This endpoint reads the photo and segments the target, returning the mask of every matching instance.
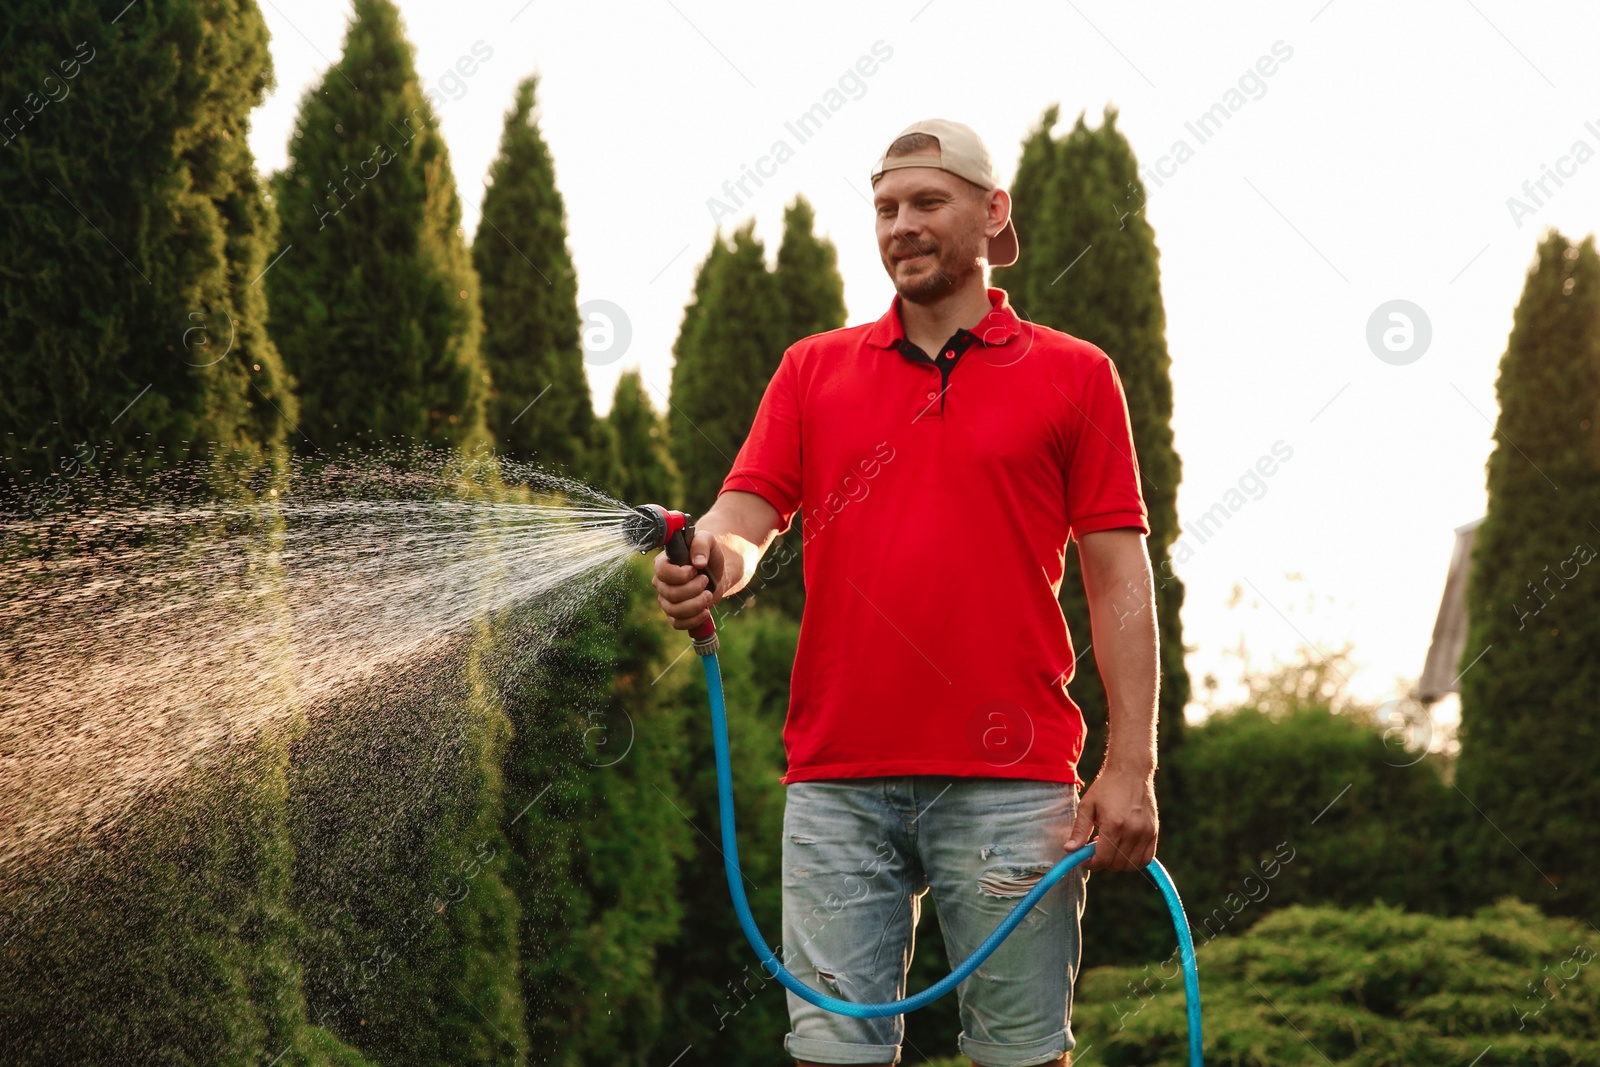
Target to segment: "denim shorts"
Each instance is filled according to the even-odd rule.
[[[788,784],[783,833],[783,962],[796,977],[818,991],[854,1002],[885,1002],[909,996],[906,979],[923,896],[929,892],[953,967],[969,956],[1045,873],[1067,853],[1064,844],[1078,812],[1077,785],[1021,779],[917,775],[804,781]],[[984,1067],[1018,1067],[1051,1063],[1076,1045],[1069,1025],[1072,994],[1080,959],[1079,927],[1089,872],[1081,865],[1055,885],[986,962],[956,988],[962,1026],[959,1051]],[[898,1063],[905,1032],[905,1015],[860,1020],[831,1013],[786,992],[792,1027],[784,1049],[797,1060],[837,1064]]]

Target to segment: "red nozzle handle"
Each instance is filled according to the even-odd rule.
[[[669,536],[664,547],[668,561],[678,565],[688,565],[692,562],[690,552],[695,530],[692,518],[685,514],[683,525]],[[690,636],[698,640],[703,640],[715,633],[715,624],[708,611],[707,621],[689,631]],[[714,591],[715,587],[713,579],[706,568],[697,568],[707,579],[707,591]]]

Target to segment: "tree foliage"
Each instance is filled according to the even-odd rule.
[[[658,502],[673,508],[680,508],[682,492],[680,476],[672,457],[668,439],[667,421],[655,408],[646,390],[641,372],[632,368],[620,377],[607,418],[615,435],[619,464],[619,480],[614,483],[614,495],[628,503]]]
[[[1600,773],[1600,660],[1600,620],[1594,609],[1600,585],[1600,332],[1600,261],[1592,234],[1577,244],[1550,230],[1540,242],[1517,307],[1497,381],[1500,412],[1487,468],[1488,512],[1476,534],[1466,596],[1469,630],[1461,662],[1461,750],[1458,786],[1482,814],[1466,821],[1472,839],[1471,866],[1490,885],[1564,914],[1593,915],[1600,907],[1600,828],[1592,817]]]
[[[844,327],[846,312],[843,297],[843,284],[837,268],[837,253],[831,241],[814,235],[814,212],[804,197],[798,197],[785,211],[784,237],[778,253],[776,274],[786,316],[786,346],[812,335]],[[798,520],[795,527],[775,541],[746,592],[799,620],[804,606],[803,559],[803,530]]]
[[[480,223],[472,245],[472,260],[480,278],[484,326],[483,356],[492,380],[488,406],[488,423],[503,453],[567,474],[588,475],[594,416],[580,340],[576,274],[567,245],[566,207],[556,184],[553,160],[539,128],[536,75],[518,84],[515,101],[505,118],[499,152],[491,167]]]
[[[1124,384],[1140,476],[1151,528],[1147,543],[1156,579],[1156,609],[1161,647],[1160,746],[1163,756],[1178,745],[1191,688],[1184,662],[1180,617],[1184,587],[1173,574],[1170,549],[1180,533],[1175,506],[1182,465],[1173,444],[1170,368],[1154,232],[1141,210],[1144,196],[1131,146],[1116,125],[1117,110],[1107,107],[1101,128],[1090,130],[1081,114],[1073,128],[1059,139],[1051,133],[1059,112],[1052,106],[1025,142],[1012,194],[1020,238],[1018,263],[995,271],[995,284],[1006,289],[1022,318],[1077,336],[1098,346],[1112,359]],[[1083,658],[1071,686],[1074,699],[1082,708],[1092,736],[1079,769],[1089,778],[1098,770],[1105,734],[1105,690],[1090,656]],[[1089,617],[1077,554],[1069,551],[1060,601],[1079,646],[1090,639]]]
[[[1199,950],[1205,1018],[1205,1063],[1225,1067],[1361,1065],[1365,1067],[1420,1067],[1477,1062],[1528,1067],[1595,1062],[1600,1053],[1600,987],[1591,971],[1600,942],[1591,927],[1577,921],[1546,918],[1527,903],[1508,899],[1466,917],[1446,918],[1410,913],[1386,905],[1360,909],[1292,907],[1266,918],[1241,937],[1226,936]],[[1081,1047],[1097,1044],[1099,1061],[1109,1065],[1183,1065],[1189,1063],[1182,981],[1176,958],[1137,968],[1109,968],[1088,973],[1080,983],[1072,1027]]]
[[[778,1067],[794,1061],[783,1052],[782,1040],[789,1027],[786,993],[755,958],[733,910],[721,853],[717,789],[705,689],[692,655],[681,659],[660,684],[673,683],[672,697],[685,721],[687,742],[681,766],[679,807],[698,832],[689,837],[690,854],[681,867],[676,892],[684,910],[679,933],[662,950],[659,977],[667,991],[666,1014],[659,1047],[670,1058],[687,1048],[679,1067],[714,1067],[729,1063]],[[782,822],[785,799],[782,733],[799,624],[768,605],[752,602],[718,620],[729,732],[740,860],[752,913],[769,944],[782,945]]]
[[[286,425],[295,417],[295,402],[267,328],[262,289],[250,284],[266,264],[274,230],[247,143],[251,113],[273,82],[266,27],[254,3],[158,2],[111,24],[95,3],[71,2],[9,4],[6,14],[7,61],[0,70],[0,93],[11,107],[0,130],[0,256],[9,266],[0,279],[0,419],[9,431],[0,449],[0,467],[17,480],[72,479],[85,467],[109,465],[149,473],[188,455],[207,454],[228,468],[249,470],[281,459]]]
[[[21,481],[72,486],[90,468],[103,483],[116,484],[114,472],[150,476],[184,464],[178,480],[203,500],[224,494],[251,503],[242,475],[264,484],[282,471],[285,425],[296,409],[276,351],[265,334],[265,302],[251,281],[267,263],[273,220],[260,192],[247,142],[249,116],[273,80],[265,24],[253,3],[158,2],[110,22],[95,4],[11,4],[0,91],[23,106],[7,115],[0,164],[0,243],[9,266],[0,279],[0,414],[13,431],[1,463]],[[250,1063],[293,1051],[295,1063],[323,1063],[334,1045],[306,1027],[288,882],[292,852],[286,820],[283,746],[267,740],[169,784],[156,780],[106,813],[118,820],[63,843],[42,868],[9,871],[0,897],[5,963],[0,969],[0,1060],[17,1064],[79,1062]],[[275,524],[236,523],[234,534],[265,558]],[[131,550],[132,535],[101,530],[66,549],[92,559],[103,534]],[[125,502],[155,484],[123,485]],[[162,729],[190,709],[166,709]]]
[[[493,651],[493,636],[481,625],[373,683],[344,691],[319,710],[332,729],[296,747],[292,811],[298,845],[295,891],[309,930],[303,947],[313,1018],[387,1067],[405,1064],[506,1062],[526,1053],[521,992],[516,979],[516,901],[501,877],[510,852],[500,831],[501,769],[510,727],[482,663]],[[466,453],[487,445],[478,284],[460,229],[460,208],[444,142],[416,75],[412,48],[391,0],[357,0],[340,61],[302,99],[287,168],[273,178],[284,243],[268,275],[275,333],[301,386],[300,445],[308,450],[381,445],[395,439]],[[444,492],[482,495],[470,479]]]
[[[271,301],[273,335],[297,381],[301,407],[296,447],[311,452],[348,442],[401,440],[469,449],[488,443],[483,404],[490,381],[479,351],[482,327],[477,280],[460,229],[461,210],[443,137],[415,74],[414,53],[392,0],[356,0],[341,59],[304,97],[289,147],[290,163],[271,180],[281,228],[274,264],[264,277]]]
[[[526,1029],[539,1063],[568,1067],[597,1062],[644,1065],[661,1032],[669,986],[662,979],[662,946],[676,934],[683,905],[673,877],[694,833],[680,813],[674,776],[683,746],[681,715],[654,682],[664,667],[664,626],[644,574],[648,564],[636,558],[617,578],[574,608],[536,663],[509,680],[504,689],[515,735],[507,760],[505,830],[513,849],[508,881],[520,902],[520,978],[526,997]],[[515,648],[523,627],[540,625],[537,616],[504,619],[498,629],[505,648]]]
[[[994,284],[1006,289],[1020,317],[1092,342],[1111,358],[1124,385],[1140,477],[1151,530],[1146,542],[1155,579],[1155,610],[1160,646],[1157,799],[1169,807],[1193,802],[1170,767],[1181,738],[1191,687],[1185,664],[1180,614],[1184,587],[1173,571],[1172,548],[1180,533],[1175,506],[1182,465],[1173,444],[1170,367],[1155,234],[1142,210],[1144,194],[1132,148],[1116,125],[1117,110],[1107,107],[1101,127],[1090,130],[1082,114],[1064,136],[1052,134],[1060,109],[1051,106],[1026,139],[1013,186],[1013,210],[1020,239],[1018,263],[994,271]],[[1133,930],[1153,931],[1162,920],[1158,903],[1125,882],[1113,882],[1102,890],[1131,921],[1118,930],[1085,937],[1086,958],[1093,963],[1123,958],[1138,950]],[[1068,688],[1082,711],[1089,735],[1078,770],[1087,781],[1099,771],[1107,730],[1105,688],[1093,655],[1084,655]],[[1059,599],[1076,645],[1081,651],[1093,637],[1078,553],[1068,549]]]
[[[833,242],[814,234],[814,212],[804,197],[797,197],[785,211],[785,230],[774,270],[766,266],[762,242],[754,236],[753,219],[736,229],[729,244],[719,234],[697,273],[694,293],[676,341],[669,420],[673,455],[682,473],[687,508],[709,509],[750,429],[763,394],[787,347],[806,336],[844,326],[845,309]],[[803,605],[801,532],[797,527],[770,548],[768,559],[782,563],[745,587],[737,601],[760,597],[798,618]]]
[[[762,394],[786,347],[784,309],[776,278],[765,262],[763,244],[754,234],[754,219],[737,228],[729,242],[719,233],[696,278],[694,299],[689,305],[674,349],[675,361],[671,380],[670,443],[684,482],[686,507],[697,515],[709,509],[753,421]]]
[[[815,212],[804,196],[797,196],[785,210],[783,238],[776,259],[776,276],[785,311],[785,347],[808,336],[844,327],[846,311],[843,295],[843,282],[837,266],[837,252],[831,240],[815,235]]]

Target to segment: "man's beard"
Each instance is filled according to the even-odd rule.
[[[894,268],[899,265],[891,260],[890,277],[897,291],[904,300],[919,304],[934,303],[960,288],[972,275],[982,270],[979,260],[980,249],[977,240],[973,239],[970,244],[955,249],[948,256],[941,250],[929,253],[921,263],[921,273],[911,278],[903,278]]]

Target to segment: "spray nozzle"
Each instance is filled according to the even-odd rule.
[[[669,561],[677,565],[688,565],[692,562],[690,553],[695,531],[692,515],[665,508],[657,504],[643,504],[635,507],[623,526],[623,532],[629,544],[643,555],[663,548]],[[696,652],[703,656],[717,652],[719,644],[715,631],[715,623],[708,615],[707,622],[689,631]],[[707,591],[714,591],[714,579],[702,569],[707,578]]]
[[[657,504],[646,504],[635,507],[623,526],[623,532],[629,544],[643,555],[664,548],[673,531],[674,525],[681,527],[687,524],[688,517],[679,512],[670,511]],[[676,524],[671,520],[676,517]]]

